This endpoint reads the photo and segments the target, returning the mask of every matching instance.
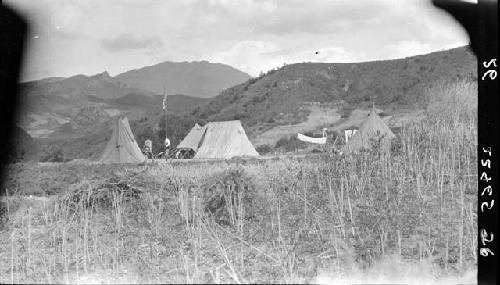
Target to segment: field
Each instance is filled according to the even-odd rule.
[[[297,158],[289,157],[261,160],[110,166],[74,163],[48,164],[27,163],[10,165],[6,185],[9,195],[2,202],[3,218],[0,231],[0,283],[316,283],[337,284],[368,283],[454,284],[476,283],[477,189],[476,179],[477,117],[476,83],[458,82],[453,84],[441,84],[427,90],[429,105],[424,119],[406,124],[401,128],[390,153],[365,152],[351,156],[327,154]]]

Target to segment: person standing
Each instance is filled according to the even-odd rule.
[[[166,136],[165,141],[165,156],[167,160],[169,156],[170,146],[170,141]]]
[[[152,145],[152,141],[148,139],[146,139],[144,145],[144,152],[149,159],[153,159]]]

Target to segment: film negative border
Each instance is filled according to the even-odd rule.
[[[499,251],[497,230],[498,206],[498,168],[500,147],[499,146],[499,109],[498,86],[498,38],[497,32],[498,10],[497,0],[478,1],[478,40],[477,47],[478,69],[478,183],[478,196],[478,284],[497,284],[497,268]]]

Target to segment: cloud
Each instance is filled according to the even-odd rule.
[[[69,75],[107,70],[111,72],[119,72],[167,60],[181,61],[204,60],[215,61],[228,64],[254,75],[283,64],[303,61],[336,62],[379,60],[405,56],[467,44],[468,39],[462,28],[446,13],[433,7],[430,0],[309,0],[194,0],[172,1],[143,0],[44,0],[5,0],[24,11],[33,22],[32,32],[40,37],[31,46],[26,64],[33,70],[45,68],[50,69],[50,75]]]
[[[246,40],[237,43],[227,50],[206,56],[210,61],[225,63],[247,72],[253,76],[257,76],[261,71],[265,72],[271,69],[281,66],[285,63],[288,64],[304,62],[353,62],[365,60],[366,56],[364,53],[349,51],[342,47],[332,46],[302,49],[283,49],[275,43],[255,40]]]
[[[285,2],[280,2],[281,6],[273,13],[272,17],[263,18],[256,31],[261,32],[279,35],[300,33],[333,34],[345,32],[351,32],[362,28],[378,17],[382,16],[384,12],[384,5],[379,1],[367,1],[360,5],[359,3],[351,1],[322,1],[320,0],[307,2],[294,0],[290,0]]]
[[[163,45],[162,41],[158,38],[154,37],[139,37],[129,34],[122,34],[110,39],[101,39],[101,46],[107,50],[113,52],[119,52],[125,50],[140,50],[144,49],[148,50],[155,49],[162,47]]]
[[[274,53],[278,53],[282,50],[272,43],[254,40],[246,40],[237,43],[227,50],[218,52],[207,56],[208,61],[219,62],[228,64],[241,70],[243,70],[250,74],[255,76],[261,71],[265,71],[272,68],[277,64],[283,64],[277,62],[279,57],[274,56],[271,61],[263,61],[270,58],[265,54]]]
[[[395,44],[389,45],[388,48],[390,51],[390,57],[395,59],[399,58],[403,58],[412,55],[420,55],[429,53],[433,51],[431,45],[427,43],[418,42],[418,41],[413,40],[411,41],[401,41]]]

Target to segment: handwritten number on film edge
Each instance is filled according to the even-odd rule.
[[[491,234],[491,238],[488,239],[488,234],[486,230],[484,229],[482,229],[481,232],[481,241],[483,245],[486,245],[486,243],[492,242],[494,238],[494,236],[492,232]]]
[[[488,234],[488,231],[485,229],[481,229],[480,234],[480,239],[483,247],[479,249],[479,254],[484,257],[492,256],[494,255],[493,251],[486,245],[494,241],[494,237],[493,233]],[[488,157],[488,159],[481,159],[480,163],[482,167],[487,169],[481,173],[480,180],[489,183],[492,179],[492,177],[488,177],[487,170],[491,169],[491,161]],[[483,202],[482,201],[480,209],[483,214],[485,210],[491,210],[494,205],[494,199],[490,199],[492,200]],[[496,70],[488,70],[483,74],[482,80],[485,80],[486,76],[488,76],[490,80],[494,80],[496,78],[497,74]],[[493,190],[491,185],[487,185],[482,191],[481,196],[487,195],[491,197]],[[489,68],[493,64],[494,67],[496,67],[496,59],[493,59],[488,62],[483,62],[483,67]],[[492,152],[491,147],[486,148],[482,147],[483,154],[487,154],[490,158]]]
[[[491,204],[492,205],[488,206],[488,202],[487,201],[483,202],[482,201],[481,208],[481,212],[484,212],[484,208],[483,208],[486,204],[487,209],[490,210],[491,210],[494,205],[494,200],[491,200]]]
[[[485,148],[483,146],[483,151],[484,153],[488,153],[488,154],[491,158],[491,147]]]
[[[481,159],[481,164],[483,167],[487,167],[489,170],[491,167],[491,163],[490,159],[485,160]]]
[[[492,178],[487,176],[487,173],[485,172],[483,172],[480,177],[480,181],[481,180],[488,182],[491,180],[492,180]]]
[[[487,68],[488,70],[484,73],[481,79],[484,80],[488,77],[491,80],[495,80],[497,76],[497,72],[495,69],[488,69],[492,66],[491,65],[496,68],[497,67],[496,62],[496,58],[492,59],[488,62],[484,61],[483,64],[484,67]]]
[[[491,185],[488,185],[488,186],[484,188],[482,194],[481,192],[481,196],[484,196],[484,194],[487,190],[488,196],[491,196],[492,194],[492,189]]]

